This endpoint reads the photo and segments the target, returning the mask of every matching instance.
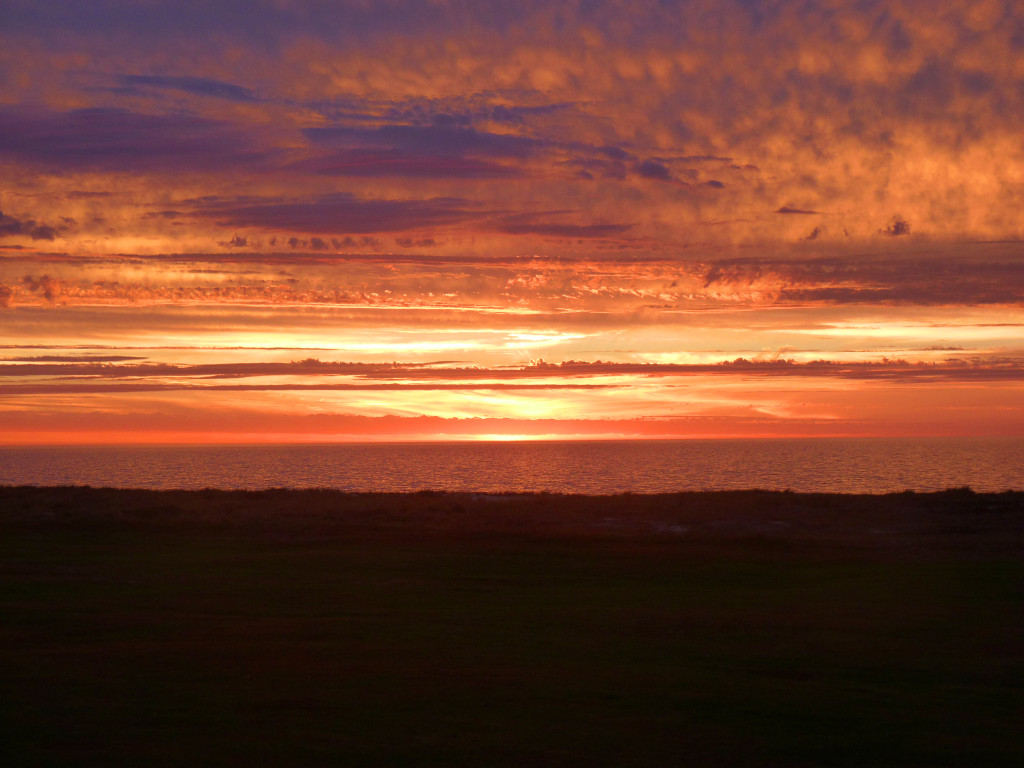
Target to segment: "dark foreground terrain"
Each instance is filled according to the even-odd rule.
[[[666,766],[671,765],[1024,765],[1024,494],[943,493],[848,496],[759,492],[600,497],[445,494],[381,495],[322,491],[176,492],[0,487],[0,765]]]

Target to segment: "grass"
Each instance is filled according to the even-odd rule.
[[[1020,494],[914,494],[883,497],[805,497],[798,494],[712,494],[660,497],[511,497],[499,500],[450,495],[377,496],[307,492],[165,494],[106,490],[0,488],[0,759],[5,765],[226,764],[413,766],[738,765],[1012,765],[1024,758],[1017,725],[1024,720],[1024,553]]]

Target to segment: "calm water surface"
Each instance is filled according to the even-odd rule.
[[[603,494],[629,491],[638,493],[761,488],[816,492],[883,492],[907,490],[941,490],[966,484],[979,491],[1024,490],[1024,438],[846,439],[525,442],[231,446],[0,448],[0,484],[60,485],[65,484],[165,489],[244,489],[325,487],[349,491],[415,491],[420,490],[549,492]]]

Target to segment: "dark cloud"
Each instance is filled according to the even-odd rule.
[[[0,376],[87,376],[91,378],[115,379],[161,377],[172,376],[212,378],[233,378],[251,376],[286,375],[321,375],[372,376],[382,371],[399,370],[412,370],[415,366],[394,363],[324,362],[314,359],[307,359],[291,362],[219,363],[184,365],[161,363],[135,363],[112,366],[95,360],[76,362],[41,361],[32,365],[0,365]]]
[[[933,59],[924,63],[903,82],[897,92],[898,98],[893,106],[901,114],[919,118],[942,119],[944,111],[961,99],[967,100],[964,104],[992,95],[998,83],[992,75],[984,71],[965,69],[957,61],[946,59]]]
[[[818,211],[787,206],[782,206],[774,212],[778,214],[801,215],[817,215],[821,212]]]
[[[45,274],[39,277],[31,276],[26,276],[22,278],[22,284],[28,291],[40,293],[49,302],[54,302],[61,292],[61,281],[48,274]]]
[[[928,363],[911,363],[900,360],[879,363],[875,362],[848,363],[823,360],[799,363],[783,359],[764,361],[741,358],[730,361],[710,364],[646,364],[605,362],[569,361],[559,364],[541,364],[518,370],[521,375],[554,376],[612,375],[635,374],[658,376],[676,376],[743,373],[771,377],[816,377],[858,379],[926,379],[954,381],[1024,381],[1024,364],[1018,361],[995,364],[974,364],[966,362]]]
[[[638,174],[646,178],[664,181],[672,181],[672,174],[669,168],[661,162],[651,159],[638,163],[635,169]]]
[[[85,394],[172,391],[227,391],[242,392],[265,391],[428,391],[454,390],[583,390],[611,388],[615,385],[579,383],[550,384],[476,382],[470,383],[396,383],[358,384],[341,383],[293,384],[229,384],[140,382],[111,384],[83,383],[8,385],[0,384],[0,394],[8,395]]]
[[[329,235],[366,234],[401,231],[469,221],[482,216],[468,201],[454,198],[437,198],[425,200],[366,200],[345,194],[331,194],[303,201],[273,200],[235,204],[220,202],[197,209],[192,215],[215,219],[221,225],[239,227],[256,227],[277,231]]]
[[[682,162],[703,164],[707,163],[722,164],[729,164],[733,162],[733,158],[727,156],[707,155],[685,155],[676,159]],[[757,169],[753,166],[743,166],[744,168],[753,169]]]
[[[719,261],[708,268],[704,275],[705,289],[715,295],[732,293],[740,298],[749,290],[757,291],[763,300],[779,303],[852,303],[910,305],[1018,304],[1024,300],[1024,264],[1011,248],[1003,256],[989,255],[979,247],[978,252],[948,259],[912,254],[859,255],[855,258],[828,257],[810,258],[752,258]]]
[[[447,155],[416,154],[392,149],[339,149],[330,154],[302,161],[290,167],[298,170],[325,175],[365,177],[386,177],[395,176],[419,178],[497,178],[523,175],[522,169],[479,159]]]
[[[633,225],[607,224],[575,225],[568,224],[537,222],[507,225],[496,229],[507,234],[531,234],[551,237],[572,238],[603,238],[612,237],[622,234],[630,229]]]
[[[451,114],[447,113],[437,113],[431,116],[431,123],[436,126],[452,128],[468,128],[472,125],[473,119],[471,115],[464,113]]]
[[[73,0],[49,0],[42,5],[32,0],[4,0],[0,27],[12,35],[29,34],[62,40],[69,34],[98,37],[107,44],[112,39],[129,39],[148,44],[166,44],[168,40],[210,41],[210,45],[219,45],[225,40],[240,40],[275,47],[296,36],[313,37],[336,43],[362,41],[369,37],[419,33],[429,30],[450,30],[465,27],[475,11],[485,10],[496,30],[506,29],[521,19],[519,11],[499,2],[473,3],[455,2],[449,8],[433,3],[407,2],[403,0],[376,0],[372,4],[356,0],[306,0],[301,3],[284,3],[277,0],[182,0],[172,3],[140,3],[135,0],[93,0],[86,4]]]
[[[51,226],[39,224],[32,219],[22,220],[6,215],[0,210],[0,237],[13,236],[27,236],[34,240],[54,240],[58,234],[58,230]]]
[[[602,381],[603,376],[679,377],[739,374],[769,378],[780,377],[965,382],[1024,381],[1024,365],[1018,360],[984,364],[971,362],[913,363],[900,360],[852,363],[823,360],[799,363],[783,359],[761,361],[742,358],[711,364],[624,363],[571,360],[555,364],[541,363],[517,367],[461,367],[391,363],[323,362],[313,359],[281,363],[234,363],[184,365],[102,362],[99,358],[86,362],[48,362],[41,359],[13,364],[0,361],[0,376],[10,380],[24,377],[34,379],[31,383],[0,385],[0,392],[8,395],[182,390],[195,389],[231,391],[517,389],[590,389],[623,386]],[[302,380],[289,383],[240,383],[231,380],[269,376],[302,376]]]
[[[631,155],[620,147],[614,146],[604,146],[597,149],[598,153],[616,161],[625,161],[630,159]]]
[[[341,238],[332,238],[331,241],[336,250],[357,248],[362,249],[372,249],[380,247],[381,241],[377,238],[364,235],[358,238],[348,236]]]
[[[254,92],[247,88],[217,80],[199,77],[177,76],[121,75],[116,79],[124,86],[142,88],[174,90],[197,95],[206,96],[244,103],[251,103],[261,101]]]
[[[499,104],[482,113],[481,117],[497,122],[521,124],[529,117],[537,115],[548,115],[572,108],[576,105],[569,103],[555,103],[535,106],[523,105],[509,105]]]
[[[600,157],[592,158],[583,156],[574,158],[569,163],[579,169],[578,173],[584,178],[591,179],[598,177],[605,179],[616,179],[621,180],[626,178],[628,174],[628,167],[626,163],[616,160],[606,160]]]
[[[86,191],[74,190],[65,194],[66,199],[82,199],[107,198],[112,196],[112,192],[100,191]]]
[[[898,214],[893,216],[890,221],[884,229],[880,230],[881,233],[893,237],[904,236],[910,234],[910,224],[901,216]]]
[[[753,166],[738,166],[732,163],[731,158],[713,155],[676,155],[641,159],[619,147],[613,146],[592,147],[579,143],[564,143],[563,148],[573,154],[571,163],[588,173],[606,178],[624,179],[630,171],[644,178],[668,182],[679,181],[683,186],[692,187],[705,174],[712,170],[728,172],[733,171],[757,171]],[[713,179],[705,181],[700,185],[716,188],[725,188],[722,182]]]
[[[41,166],[51,172],[94,169],[132,172],[156,170],[165,171],[210,171],[243,164],[252,166],[267,157],[255,150],[252,138],[237,126],[220,121],[179,114],[162,115],[144,114],[116,109],[85,109],[59,112],[0,107],[0,157]]]
[[[38,355],[31,356],[0,358],[0,362],[47,363],[100,363],[125,362],[146,359],[140,356],[120,355]]]
[[[339,145],[349,148],[385,148],[408,152],[457,157],[482,155],[493,158],[497,157],[523,160],[550,146],[548,142],[520,135],[492,133],[457,124],[434,124],[425,125],[407,125],[393,124],[370,128],[347,126],[317,127],[307,128],[302,132],[314,143],[324,145]]]
[[[338,105],[348,109],[326,109],[322,112],[338,120],[375,123],[382,123],[469,129],[476,125],[492,123],[525,127],[534,119],[574,109],[579,105],[570,102],[548,103],[508,103],[507,98],[528,102],[546,99],[542,92],[520,89],[511,94],[506,93],[500,102],[495,103],[495,94],[474,94],[467,96],[450,96],[441,99],[419,98],[383,104],[365,101],[357,105],[339,100]]]
[[[609,223],[589,224],[577,224],[549,221],[550,214],[539,216],[535,214],[518,214],[513,216],[506,216],[490,225],[488,229],[506,234],[515,235],[534,235],[563,238],[606,238],[620,236],[633,227],[632,224]]]
[[[434,238],[425,238],[415,239],[407,237],[401,237],[395,239],[396,244],[403,248],[427,248],[436,247],[437,243]]]

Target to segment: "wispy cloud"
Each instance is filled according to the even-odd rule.
[[[124,88],[169,90],[245,103],[253,103],[261,100],[251,89],[209,78],[201,77],[127,74],[117,76],[117,80]]]
[[[187,388],[244,390],[363,389],[394,388],[410,389],[453,388],[587,388],[634,385],[634,380],[608,384],[609,377],[642,377],[651,378],[740,375],[771,378],[829,378],[867,380],[939,380],[961,382],[1007,381],[1024,383],[1024,359],[982,364],[964,362],[910,363],[901,360],[856,363],[827,361],[797,363],[786,359],[763,361],[742,358],[714,364],[672,364],[572,361],[509,367],[449,367],[423,364],[330,362],[311,359],[286,363],[241,363],[176,365],[128,362],[132,356],[110,356],[99,359],[58,358],[56,362],[38,358],[14,363],[0,362],[0,376],[12,379],[23,378],[55,377],[61,381],[23,385],[6,384],[0,387],[5,393],[126,391],[118,384],[98,383],[94,380],[134,380],[128,389],[140,391]],[[282,377],[294,377],[291,383],[227,384],[220,380],[253,377]],[[513,383],[519,380],[544,380],[536,384]],[[335,379],[328,383],[314,381],[323,378]]]
[[[336,193],[299,201],[272,199],[213,203],[192,212],[194,216],[208,217],[232,226],[252,226],[274,231],[341,235],[401,231],[465,222],[483,215],[470,201],[454,198],[436,198],[425,200],[373,200],[361,199],[347,193]]]
[[[54,227],[38,223],[31,219],[20,219],[6,215],[0,210],[0,237],[25,236],[35,240],[54,240],[59,231]]]
[[[339,149],[326,154],[297,162],[290,167],[295,169],[323,175],[366,177],[390,177],[456,179],[478,179],[511,177],[523,175],[523,169],[487,160],[457,156],[440,156],[423,153],[419,154],[386,148],[372,149]]]
[[[221,121],[181,114],[144,114],[121,109],[93,108],[57,111],[34,108],[0,107],[0,159],[26,163],[53,173],[86,170],[99,170],[136,173],[142,171],[175,172],[186,170],[212,171],[240,165],[259,163],[267,159],[267,152],[256,149],[253,139],[240,127]]]

